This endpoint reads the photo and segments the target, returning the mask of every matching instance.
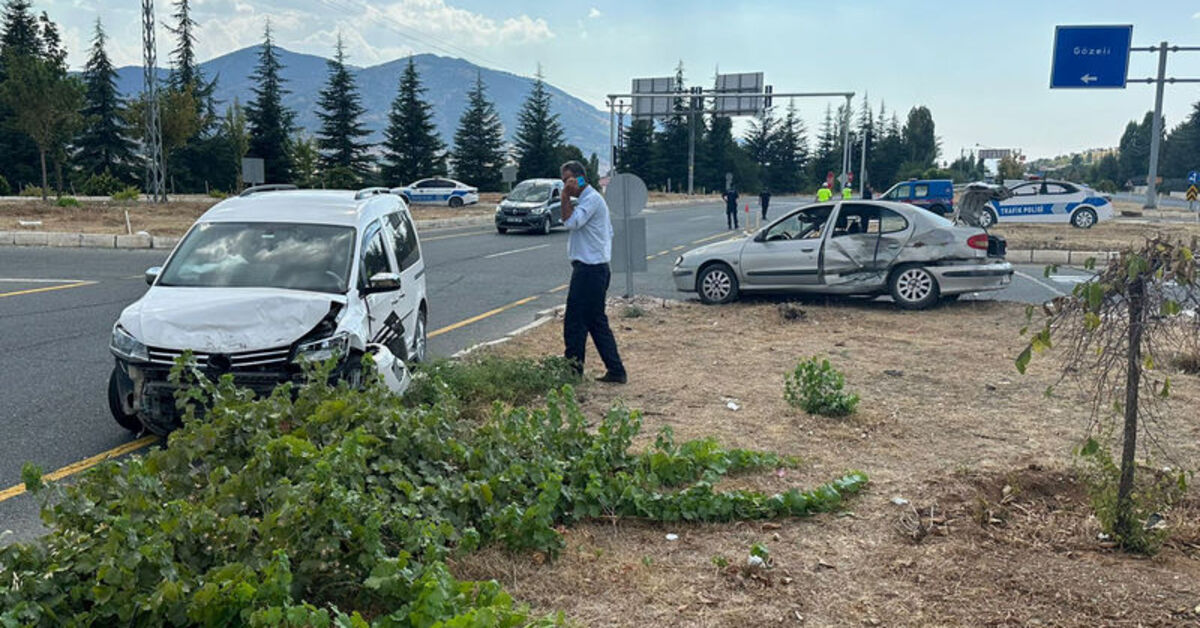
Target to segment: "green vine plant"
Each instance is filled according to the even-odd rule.
[[[712,439],[676,443],[670,430],[664,428],[648,451],[630,451],[643,425],[640,413],[615,407],[597,423],[587,421],[569,385],[551,389],[542,408],[512,407],[497,403],[487,418],[463,420],[459,408],[473,406],[470,389],[458,390],[453,398],[412,406],[373,379],[360,391],[331,381],[332,362],[311,371],[306,385],[282,387],[258,400],[226,376],[214,384],[188,368],[176,367],[175,381],[192,383],[176,399],[187,408],[182,428],[172,433],[166,446],[143,456],[102,464],[68,485],[43,482],[39,469],[26,465],[25,483],[40,502],[49,533],[39,540],[0,548],[0,626],[118,625],[287,626],[512,626],[562,624],[563,617],[531,617],[527,607],[514,602],[496,582],[458,581],[447,567],[451,558],[489,545],[553,558],[565,547],[561,528],[587,519],[633,517],[662,521],[710,522],[805,516],[838,508],[867,485],[866,475],[852,471],[812,490],[792,489],[777,494],[714,488],[727,475],[797,465],[797,460],[772,453],[723,448]],[[437,367],[449,379],[453,365]]]
[[[1093,507],[1112,514],[1101,518],[1107,532],[1126,550],[1153,552],[1155,544],[1146,542],[1145,502],[1139,506],[1135,498],[1148,494],[1135,483],[1135,462],[1140,436],[1144,436],[1143,452],[1171,455],[1159,430],[1165,412],[1171,412],[1171,374],[1167,368],[1181,347],[1194,347],[1200,336],[1200,269],[1195,258],[1197,239],[1184,243],[1157,236],[1109,261],[1089,282],[1078,284],[1070,294],[1045,304],[1040,326],[1016,360],[1016,368],[1023,374],[1033,357],[1052,349],[1061,373],[1059,383],[1071,379],[1091,401],[1091,420],[1086,441],[1078,453],[1100,471],[1090,476],[1116,485],[1113,499],[1101,504],[1094,499]],[[1106,453],[1097,448],[1110,446],[1091,436],[1121,433],[1119,466],[1104,465]],[[1034,325],[1034,307],[1026,310],[1028,324],[1020,333],[1027,334]],[[1103,487],[1093,487],[1093,495],[1110,493]],[[1178,471],[1177,484],[1186,481],[1185,471]],[[1095,260],[1088,260],[1087,269],[1095,271]]]

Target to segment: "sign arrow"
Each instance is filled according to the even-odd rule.
[[[1081,81],[1086,85],[1099,79],[1097,76],[1092,76],[1089,72],[1081,77]]]

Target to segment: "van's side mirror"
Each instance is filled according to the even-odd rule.
[[[766,238],[767,230],[764,228],[757,232],[754,236],[753,241],[758,242],[765,242]]]
[[[380,272],[370,277],[367,283],[367,286],[364,292],[369,293],[390,291],[401,288],[401,277],[399,274],[390,272]]]
[[[153,285],[153,284],[161,272],[162,268],[163,267],[157,266],[150,268],[146,270],[144,274],[144,279],[147,285]]]

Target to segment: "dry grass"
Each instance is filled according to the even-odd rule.
[[[133,232],[145,231],[155,235],[181,236],[198,217],[219,201],[211,198],[194,196],[160,205],[146,202],[80,201],[81,207],[59,208],[51,201],[45,204],[36,199],[8,200],[0,205],[0,231],[30,229],[20,226],[20,221],[42,221],[38,231],[113,234],[126,234],[125,210],[129,212],[129,221]],[[412,208],[414,219],[418,221],[468,216],[491,216],[501,194],[482,194],[481,203],[457,209],[416,204]]]
[[[459,559],[454,568],[461,577],[499,579],[513,595],[545,613],[560,610],[586,625],[677,625],[702,626],[797,625],[1191,625],[1200,621],[1200,504],[1195,500],[1167,514],[1175,530],[1174,541],[1153,560],[1131,557],[1101,546],[1081,490],[1069,470],[1070,450],[1082,437],[1087,420],[1085,405],[1071,395],[1046,399],[1042,393],[1053,378],[1048,362],[1035,362],[1027,376],[1016,375],[1012,360],[1021,347],[1022,306],[990,302],[965,302],[922,313],[901,312],[885,303],[801,302],[802,317],[770,300],[716,307],[644,300],[642,318],[623,319],[616,304],[611,317],[632,381],[624,386],[587,387],[582,407],[595,418],[616,401],[645,411],[644,444],[661,425],[672,425],[678,439],[715,435],[726,445],[776,451],[803,457],[802,469],[730,479],[726,485],[776,491],[792,486],[813,486],[853,467],[869,473],[872,489],[849,503],[850,511],[807,519],[718,525],[659,524],[639,521],[590,522],[566,531],[567,552],[552,565],[493,549]],[[863,399],[857,414],[841,421],[810,416],[788,407],[782,397],[782,377],[801,357],[828,355]],[[1165,425],[1179,462],[1194,469],[1200,461],[1200,428],[1192,411],[1200,401],[1200,379],[1179,375],[1174,391],[1176,418]],[[549,324],[497,350],[507,354],[542,355],[561,352],[560,327]],[[747,577],[741,568],[754,542],[766,542],[776,566],[761,577]],[[713,563],[718,555],[732,565],[722,570]],[[588,367],[600,369],[598,357],[592,352]],[[892,503],[893,496],[911,500],[905,507]],[[726,400],[737,399],[739,411],[728,410]]]
[[[999,224],[990,231],[1006,238],[1009,249],[1058,249],[1088,251],[1114,251],[1125,250],[1131,246],[1143,244],[1146,239],[1157,234],[1163,234],[1169,237],[1189,239],[1200,235],[1200,224],[1173,222],[1142,222],[1136,223],[1111,221],[1101,223],[1089,229],[1079,229],[1067,224]]]

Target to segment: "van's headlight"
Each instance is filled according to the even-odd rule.
[[[110,343],[110,350],[118,356],[133,360],[144,361],[149,361],[148,351],[146,346],[131,335],[118,324],[113,327]]]
[[[323,339],[302,344],[297,347],[295,360],[302,362],[323,362],[333,357],[347,356],[350,345],[350,333],[342,333]]]
[[[547,213],[549,211],[549,207],[545,205],[535,207],[531,213],[539,215]]]

